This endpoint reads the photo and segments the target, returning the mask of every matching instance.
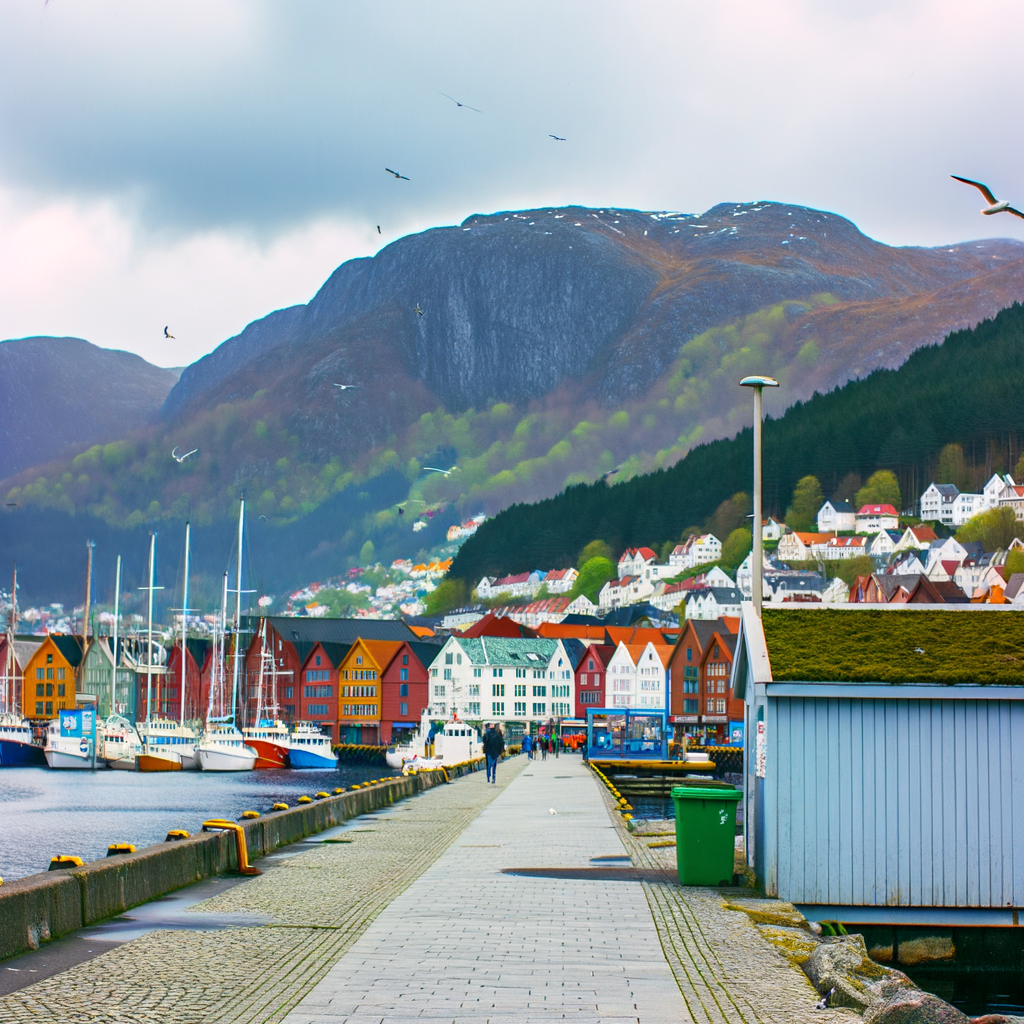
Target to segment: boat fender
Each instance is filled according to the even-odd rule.
[[[328,798],[329,794],[324,791],[320,791],[315,794],[316,799],[321,799]]]
[[[109,845],[106,856],[113,856],[132,853],[136,851],[135,845],[128,843],[115,843]]]
[[[302,804],[307,804],[312,802],[312,798],[306,795],[298,797],[297,803]]]
[[[276,811],[287,810],[289,806],[287,803],[274,803],[271,810]]]
[[[180,829],[175,829],[168,831],[165,842],[179,841],[190,837],[190,833],[186,830]]]
[[[336,788],[332,791],[336,796],[345,792],[343,788]]]
[[[242,812],[241,818],[246,820],[259,818],[260,816],[259,812],[252,810],[247,810]]]
[[[58,855],[51,858],[48,870],[56,870],[74,867],[79,867],[83,866],[83,859],[77,856],[63,855]]]

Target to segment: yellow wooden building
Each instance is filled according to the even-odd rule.
[[[401,642],[365,640],[356,640],[339,666],[338,672],[339,692],[338,705],[339,743],[379,744],[381,717],[382,683],[381,678],[398,649],[402,646]]]
[[[70,710],[76,708],[76,680],[78,669],[82,661],[82,643],[79,637],[56,634],[48,635],[25,665],[22,690],[23,700],[22,712],[27,718],[40,720],[57,718],[63,710]]]

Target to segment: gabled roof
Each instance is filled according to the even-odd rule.
[[[835,548],[844,548],[865,547],[870,539],[870,538],[864,535],[857,535],[855,536],[850,536],[834,537],[828,541],[828,547]]]
[[[616,649],[616,645],[612,644],[594,644],[587,647],[584,655],[577,664],[577,671],[581,668],[585,659],[592,656],[598,663],[602,669],[606,668]],[[583,671],[591,671],[588,668]]]
[[[1021,591],[1024,586],[1024,573],[1012,573],[1004,591],[1004,596],[1009,600],[1013,600]]]
[[[62,656],[71,667],[77,668],[83,658],[82,638],[75,636],[56,634],[50,634],[49,638],[57,648]]]
[[[742,594],[738,588],[714,587],[708,588],[718,604],[739,604],[742,600]]]
[[[546,638],[578,638],[584,640],[593,640],[604,641],[606,627],[597,620],[592,619],[586,623],[576,623],[570,620],[582,617],[578,616],[569,616],[560,623],[545,622],[538,625],[536,632],[538,636]]]
[[[913,526],[908,528],[912,534],[918,541],[931,543],[938,539],[937,535],[931,527],[923,525]]]
[[[267,621],[284,640],[295,643],[336,642],[350,645],[358,638],[388,640],[414,640],[416,635],[401,620],[297,617],[283,616],[270,616]],[[258,619],[252,618],[248,627],[250,633],[258,630]]]
[[[352,653],[352,648],[359,646],[366,650],[382,674],[404,643],[401,641],[361,640],[351,646],[345,657],[348,658]]]
[[[494,582],[493,586],[509,586],[529,582],[530,572],[526,572],[513,575],[509,575],[498,579]]]
[[[793,531],[793,533],[785,536],[796,536],[806,545],[825,543],[837,536],[830,532],[821,533],[811,532],[803,532]]]
[[[898,516],[898,512],[891,504],[866,504],[861,507],[856,514],[859,516],[876,516],[880,515],[893,516]]]
[[[454,638],[473,663],[480,665],[510,666],[530,668],[535,667],[546,667],[558,646],[558,640],[539,638],[522,638],[492,637],[469,638],[461,637]]]
[[[855,509],[849,501],[826,501],[825,504],[830,505],[835,512],[843,514],[855,514]]]
[[[868,607],[845,611],[823,610],[776,610],[764,608],[762,620],[773,676],[776,681],[825,682],[976,684],[1024,685],[1024,670],[1019,655],[1024,646],[1024,616],[992,610],[954,612],[940,609],[874,610]]]
[[[415,655],[425,668],[429,669],[435,659],[442,649],[442,644],[422,641],[414,641],[409,643],[409,645]]]
[[[948,501],[954,500],[960,493],[957,487],[952,484],[937,484],[933,483],[929,486],[935,488],[944,499]]]
[[[552,570],[547,573],[545,577],[545,582],[551,582],[565,579],[569,574],[576,570],[569,568],[571,569],[566,569]]]
[[[570,664],[574,672],[583,660],[586,654],[589,649],[587,644],[576,638],[566,638],[562,640],[562,644],[569,658]]]
[[[713,650],[712,643],[717,642],[727,651],[730,661],[734,656],[738,637],[730,632],[716,629],[703,648],[702,657],[702,661],[713,655]]]
[[[528,627],[519,623],[507,616],[498,616],[492,611],[462,632],[455,635],[461,637],[474,638],[483,636],[487,637],[524,638],[537,636],[536,632]]]

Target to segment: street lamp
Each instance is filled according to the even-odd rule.
[[[752,599],[756,615],[761,618],[763,590],[762,484],[762,391],[764,387],[779,387],[779,382],[771,377],[756,375],[743,378],[739,385],[752,388],[754,393],[753,464]]]

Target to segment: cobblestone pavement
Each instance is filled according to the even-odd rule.
[[[699,1024],[803,1024],[857,1021],[860,1016],[847,1009],[815,1010],[818,995],[804,974],[771,945],[743,912],[727,909],[726,902],[739,906],[748,902],[740,890],[726,890],[727,896],[712,888],[682,887],[672,882],[642,882],[665,952],[693,1020]],[[606,806],[636,867],[676,869],[674,847],[650,847],[654,839],[631,835],[615,810],[615,802],[602,784]]]
[[[499,766],[499,786],[487,786],[483,771],[402,801],[344,833],[345,843],[316,844],[304,852],[280,858],[266,873],[192,908],[196,912],[263,914],[275,919],[272,925],[211,931],[156,931],[143,936],[87,962],[0,999],[0,1021],[108,1024],[205,1024],[209,1022],[277,1022],[321,979],[377,916],[453,843],[469,824],[522,770],[527,762],[521,756]],[[264,870],[273,857],[259,862]]]
[[[550,1022],[568,1019],[587,1023],[682,1024],[691,1020],[666,958],[639,882],[595,877],[534,876],[504,873],[510,868],[589,869],[597,859],[627,856],[593,777],[576,755],[530,763],[525,771],[467,827],[459,840],[406,890],[404,896],[379,916],[317,986],[286,1018],[286,1024],[391,1024],[411,1021]]]

